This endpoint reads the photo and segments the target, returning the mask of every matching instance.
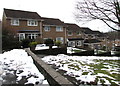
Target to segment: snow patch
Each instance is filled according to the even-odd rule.
[[[35,65],[34,66],[33,60],[31,56],[28,56],[27,52],[24,51],[26,50],[20,49],[13,49],[13,50],[6,52],[5,52],[2,54],[0,54],[0,80],[3,76],[5,77],[8,73],[11,74],[18,76],[16,82],[18,82],[24,77],[26,77],[28,81],[23,84],[28,84],[30,83],[35,84],[37,82],[41,83],[42,85],[45,80],[44,76],[39,72],[39,71]],[[3,78],[2,81],[5,81]],[[48,84],[48,82],[45,83]],[[15,72],[16,70],[16,74]]]

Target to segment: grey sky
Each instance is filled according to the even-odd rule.
[[[87,24],[82,24],[82,22],[79,22],[79,23],[75,21],[74,16],[75,8],[75,4],[77,0],[1,0],[0,3],[0,19],[2,19],[3,12],[3,8],[14,9],[18,10],[33,11],[39,13],[39,15],[43,17],[58,18],[66,23],[75,23],[79,25],[79,26],[88,27],[93,30],[98,30],[104,32],[108,31],[108,28],[107,27],[103,29],[103,25],[104,26],[101,22],[97,22],[97,23],[93,21],[94,22],[85,23]],[[102,29],[101,27],[102,25]]]

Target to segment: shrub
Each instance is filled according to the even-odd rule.
[[[46,39],[44,43],[48,46],[53,46],[54,44],[53,40],[51,39]]]
[[[106,48],[108,47],[104,46],[103,45],[102,50],[106,50]]]
[[[4,51],[10,50],[16,48],[20,48],[21,45],[19,41],[18,42],[18,38],[13,35],[15,34],[6,29],[3,29],[2,32],[2,50],[6,50]]]
[[[23,46],[23,48],[28,48],[29,47],[30,39],[24,39],[23,41],[22,39],[21,46]]]
[[[57,41],[56,40],[55,45],[59,46],[63,43],[61,41]]]
[[[31,48],[33,46],[34,47],[39,43],[36,42],[30,42],[29,45]]]
[[[20,48],[21,46],[20,42],[15,39],[9,39],[12,37],[8,38],[3,37],[4,39],[2,41],[2,49],[5,50],[12,50],[10,49]]]

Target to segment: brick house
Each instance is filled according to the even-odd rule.
[[[105,37],[104,34],[98,31],[93,31],[87,27],[79,27],[78,25],[74,24],[66,23],[67,27],[67,31],[66,34],[67,32],[68,46],[76,47],[83,48],[84,48],[88,47],[92,49],[97,47],[97,48],[101,45],[101,41],[104,40]]]
[[[68,46],[75,46],[84,48],[84,43],[85,39],[90,39],[97,38],[100,33],[96,31],[92,31],[92,30],[86,27],[79,27],[78,25],[69,23],[65,23],[59,19],[52,18],[48,18],[42,17],[36,12],[25,11],[19,10],[8,9],[4,9],[2,23],[2,29],[6,29],[10,31],[14,34],[14,36],[18,38],[19,42],[20,41],[26,38],[33,40],[39,39],[38,40],[42,39],[42,41],[49,38],[54,40],[55,41],[60,41],[64,44],[68,43]]]
[[[41,17],[37,12],[33,12],[18,10],[8,9],[4,9],[2,23],[2,29],[6,29],[10,31],[14,34],[15,37],[18,37],[19,41],[20,41],[26,38],[33,40],[35,40],[37,38],[46,39],[50,38],[54,40],[54,41],[58,41],[58,40],[62,42],[64,45],[66,42],[66,28],[64,22],[62,22],[62,21],[58,19],[50,18]]]
[[[101,42],[102,44],[102,42],[106,37],[104,34],[99,31],[94,31],[86,27],[82,27],[85,37],[84,35],[84,42],[85,46],[88,46],[88,48],[93,49],[98,49],[102,48]]]
[[[40,35],[41,34],[40,32],[42,27],[41,26],[42,21],[41,17],[38,13],[34,12],[25,11],[17,10],[8,9],[4,9],[2,23],[2,29],[6,29],[10,31],[12,31],[13,34],[17,37],[18,37],[19,41],[24,40],[22,39],[28,38],[33,40],[37,38],[36,37]]]
[[[84,34],[84,38],[87,39],[91,39],[96,38],[96,35],[95,34],[90,28],[86,27],[81,27],[83,31]]]
[[[65,23],[67,27],[67,31],[66,31],[68,43],[68,46],[77,47],[83,48],[84,46],[84,38],[83,40],[84,36],[84,32],[83,34],[82,30],[78,25],[69,23]]]
[[[43,23],[42,21],[43,25],[42,29],[43,27],[42,31],[41,38],[45,39],[49,39],[48,38],[55,40],[53,41],[60,41],[64,44],[66,44],[66,27],[65,23],[58,19],[52,18],[48,18],[42,17],[43,21]]]

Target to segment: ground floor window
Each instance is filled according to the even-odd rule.
[[[39,37],[39,34],[37,33],[19,33],[19,41],[21,41],[26,38],[33,40],[37,38],[38,35]]]
[[[26,33],[26,38],[32,39],[36,39],[38,35],[38,33],[28,33],[27,35]]]
[[[78,46],[82,46],[82,41],[68,41],[68,46],[72,46],[73,47]]]
[[[80,41],[76,41],[76,46],[82,46],[82,42]]]
[[[21,40],[25,39],[25,33],[19,33],[19,41],[23,41]]]
[[[57,36],[56,41],[61,41],[59,42],[64,43],[64,38],[62,37],[58,37]]]
[[[75,41],[69,41],[68,44],[68,46],[75,47]]]

